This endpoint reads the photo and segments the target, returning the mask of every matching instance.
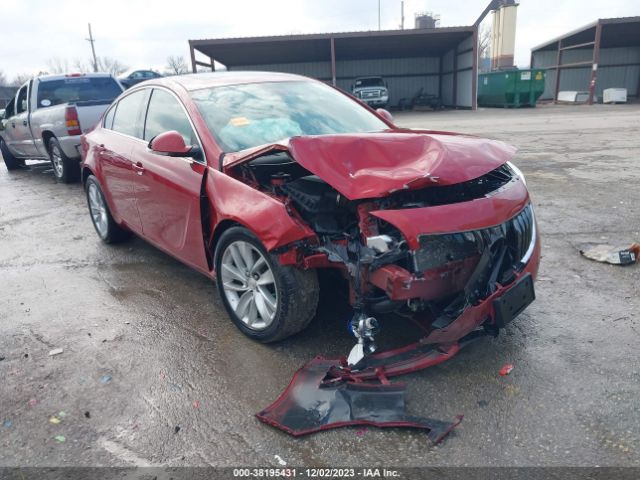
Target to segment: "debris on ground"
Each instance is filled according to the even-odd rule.
[[[58,435],[54,437],[54,441],[55,440],[59,443],[64,443],[66,440],[65,436],[62,435]]]
[[[174,430],[174,434],[176,434],[180,431],[181,427],[179,426],[175,426]]]
[[[361,428],[360,428],[356,431],[356,435],[359,436],[365,436],[363,435],[367,432],[367,428],[365,427]]]
[[[3,423],[3,427],[8,428],[10,428],[12,425],[12,421],[9,419],[5,419]]]
[[[63,348],[58,348],[51,350],[48,355],[51,356],[55,356],[60,354],[64,352]]]
[[[640,243],[634,243],[627,248],[608,245],[603,244],[594,246],[584,250],[580,250],[581,255],[589,259],[603,263],[606,263],[616,265],[629,265],[640,261]]]
[[[499,374],[501,376],[506,376],[510,374],[514,368],[515,367],[511,364],[506,364],[500,369]]]
[[[279,465],[284,466],[288,465],[287,464],[287,462],[283,460],[280,456],[276,454],[275,456],[274,454],[274,458],[278,461]]]
[[[112,380],[112,376],[110,375],[103,375],[100,380],[102,382],[100,383],[106,384],[110,383]]]
[[[50,418],[49,421],[51,424],[55,424],[56,425],[61,423],[61,419],[55,416],[54,416]]]
[[[352,375],[332,377],[331,373],[343,367],[343,359],[325,359],[317,356],[296,372],[290,384],[274,403],[256,415],[259,420],[295,436],[300,436],[327,429],[350,425],[364,425],[382,427],[407,427],[424,429],[433,443],[438,443],[444,439],[450,431],[462,421],[462,415],[456,417],[452,422],[448,422],[410,415],[406,412],[405,385],[400,383],[390,383],[380,368],[375,369],[379,375],[366,382]]]
[[[90,418],[91,418],[90,412],[89,411],[85,411],[84,414],[85,418],[89,419]]]
[[[37,399],[33,398],[28,401],[29,406],[33,407],[37,405]]]
[[[199,408],[200,406],[200,401],[198,400],[194,400],[192,404],[194,408]]]

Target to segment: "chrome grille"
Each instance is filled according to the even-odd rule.
[[[481,254],[488,245],[502,239],[507,248],[507,254],[504,261],[509,263],[503,267],[512,267],[517,270],[527,263],[533,251],[536,236],[533,210],[530,203],[518,214],[506,222],[498,226],[480,230],[456,233],[431,235],[427,234],[418,237],[420,248],[413,252],[415,271],[422,271],[430,270],[454,261],[458,261]]]

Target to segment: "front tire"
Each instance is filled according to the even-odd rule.
[[[69,158],[62,149],[58,140],[53,136],[48,143],[48,149],[55,177],[57,181],[66,184],[75,182],[79,179],[80,173],[80,168],[79,161],[76,159]]]
[[[5,165],[8,171],[12,171],[20,168],[24,166],[24,162],[13,155],[8,148],[3,139],[0,139],[0,151],[2,155]]]
[[[309,324],[315,314],[319,296],[318,276],[316,270],[303,270],[290,266],[281,266],[276,255],[269,254],[256,236],[244,227],[232,227],[223,233],[217,244],[215,254],[215,264],[218,290],[228,313],[232,320],[241,331],[250,338],[265,343],[278,341],[301,331]]]
[[[85,189],[91,220],[98,235],[102,241],[108,244],[118,243],[130,238],[131,232],[120,227],[114,220],[105,199],[104,195],[96,177],[91,174],[87,179],[85,185]]]

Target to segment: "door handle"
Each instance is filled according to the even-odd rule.
[[[138,174],[136,175],[142,175],[145,170],[141,162],[137,162],[133,164],[132,165],[133,170]]]

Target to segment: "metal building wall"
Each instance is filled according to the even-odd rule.
[[[390,96],[389,107],[396,107],[402,98],[409,100],[415,96],[421,88],[425,94],[440,95],[444,105],[467,108],[473,108],[473,37],[469,36],[455,48],[442,56],[442,76],[440,71],[441,65],[441,58],[433,55],[428,57],[342,60],[337,51],[336,70],[336,82],[338,87],[349,92],[356,77],[363,76],[383,76],[389,87]],[[306,62],[234,66],[229,70],[257,70],[283,72],[307,76],[331,83],[331,61],[319,61],[317,62]]]
[[[640,96],[638,89],[640,84],[640,47],[622,47],[620,48],[604,48],[600,50],[600,61],[598,67],[598,74],[596,86],[596,94],[600,99],[604,89],[615,87],[626,88],[629,96]],[[591,74],[591,69],[588,65],[583,67],[563,69],[560,78],[560,90],[569,90],[588,91]],[[532,68],[546,68],[555,66],[557,59],[557,51],[553,50],[533,51],[533,58]],[[592,49],[572,49],[564,51],[562,65],[572,63],[591,60],[593,53]],[[555,68],[547,71],[544,94],[539,98],[551,101],[554,97],[554,90],[556,74]]]

